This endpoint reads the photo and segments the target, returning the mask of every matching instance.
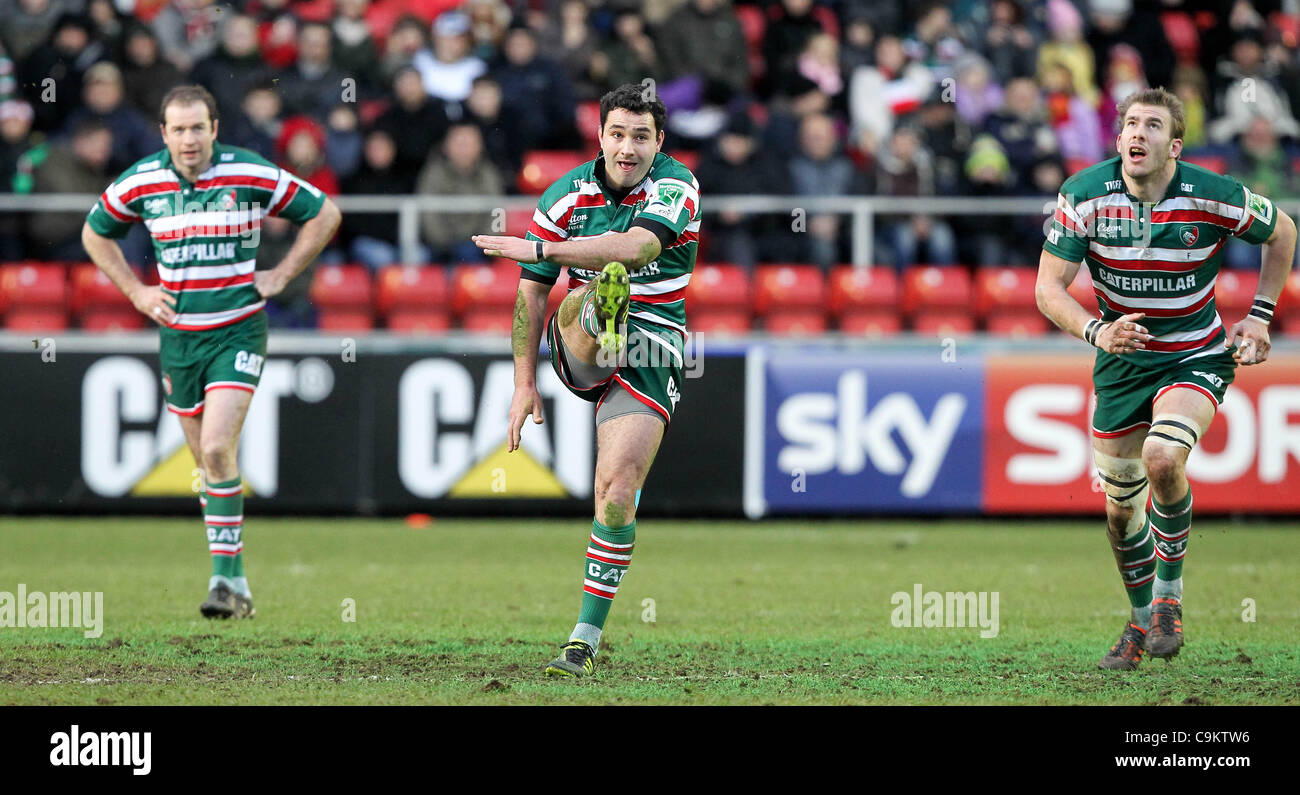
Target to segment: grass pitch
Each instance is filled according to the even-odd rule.
[[[1186,581],[1186,647],[1172,663],[1150,659],[1132,675],[1097,671],[1096,661],[1117,637],[1127,615],[1126,601],[1098,522],[687,522],[650,519],[641,524],[633,565],[615,601],[594,680],[548,680],[539,673],[572,628],[580,598],[580,570],[588,524],[578,520],[440,520],[416,530],[399,520],[271,519],[253,516],[247,528],[247,565],[258,613],[252,621],[212,622],[198,616],[210,568],[200,522],[192,519],[0,519],[0,591],[103,591],[104,635],[88,640],[80,629],[0,627],[0,704],[1300,704],[1300,526],[1199,521],[1193,527]],[[927,591],[998,591],[999,624],[997,637],[981,639],[978,628],[899,628],[891,624],[894,592],[910,593],[917,582]],[[1255,621],[1243,621],[1246,599],[1254,600]],[[345,621],[347,598],[355,601],[355,621]]]

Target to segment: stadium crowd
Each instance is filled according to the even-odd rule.
[[[898,0],[786,0],[757,4],[710,0],[241,0],[0,0],[0,192],[97,193],[127,165],[159,149],[158,102],[169,87],[189,80],[204,85],[218,98],[221,141],[257,151],[330,194],[503,194],[539,192],[531,152],[571,152],[562,171],[596,153],[597,99],[615,85],[649,79],[670,110],[665,150],[688,160],[706,195],[1040,196],[1054,194],[1067,174],[1112,155],[1116,101],[1142,86],[1168,86],[1187,106],[1186,158],[1229,172],[1276,201],[1299,198],[1300,2],[1293,0],[986,0],[917,3]],[[1033,265],[1042,244],[1042,217],[993,224],[988,217],[885,217],[876,224],[876,259],[883,264]],[[803,235],[791,232],[789,216],[706,213],[700,261],[814,263],[825,268],[847,259],[849,229],[844,217],[812,216]],[[82,261],[79,214],[0,215],[0,260]],[[398,261],[396,215],[350,214],[322,262],[358,262],[377,270]],[[429,264],[479,261],[468,235],[490,227],[488,214],[423,216],[420,255]],[[288,223],[267,218],[259,258],[273,263],[293,241]],[[138,229],[123,246],[132,263],[150,262],[146,236]],[[1232,267],[1257,267],[1259,251],[1244,245],[1227,253]]]

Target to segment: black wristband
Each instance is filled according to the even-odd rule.
[[[535,243],[536,262],[541,263],[544,259],[544,242],[538,239]]]
[[[1256,295],[1248,315],[1257,319],[1267,324],[1271,322],[1276,307],[1276,303],[1261,295]]]
[[[1094,318],[1086,326],[1083,333],[1084,340],[1091,345],[1096,346],[1096,341],[1097,335],[1103,323],[1102,319]]]

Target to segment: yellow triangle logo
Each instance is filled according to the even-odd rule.
[[[174,452],[159,463],[132,488],[131,495],[145,497],[198,497],[194,460],[188,446],[182,442]],[[253,493],[245,481],[243,490],[244,496],[249,496]]]
[[[533,458],[522,448],[508,454],[504,443],[497,451],[478,462],[448,493],[449,497],[470,498],[497,497],[534,498],[567,497],[568,493],[552,472]]]

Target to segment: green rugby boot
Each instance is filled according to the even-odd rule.
[[[625,267],[621,262],[610,262],[605,265],[596,281],[595,314],[599,329],[598,341],[602,352],[612,356],[620,355],[626,342],[625,326],[628,318],[630,299],[630,280]]]
[[[592,675],[594,671],[594,650],[584,642],[575,640],[567,643],[562,647],[562,654],[545,667],[544,672],[547,676],[564,676],[576,678]]]

